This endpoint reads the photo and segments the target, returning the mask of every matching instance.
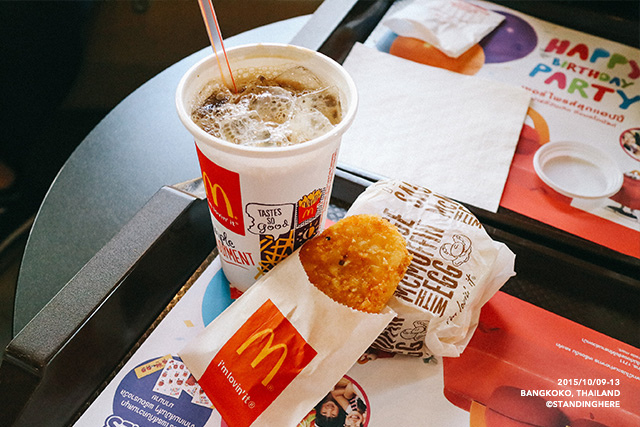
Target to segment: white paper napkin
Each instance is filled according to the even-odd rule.
[[[476,5],[458,0],[417,0],[389,17],[383,23],[398,35],[415,38],[428,42],[450,57],[457,58],[480,41],[494,29],[504,20],[504,16]]]
[[[340,162],[384,177],[401,179],[423,186],[461,202],[470,204],[493,212],[497,211],[515,149],[530,101],[530,94],[522,88],[447,71],[406,60],[357,44],[346,59],[344,65],[355,81],[359,91],[359,109],[353,124],[343,137],[339,158]]]

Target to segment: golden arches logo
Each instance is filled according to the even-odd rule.
[[[262,381],[262,383],[266,387],[280,369],[286,358],[288,351],[287,345],[282,343],[273,345],[274,335],[273,329],[268,328],[254,334],[245,341],[237,350],[238,355],[242,354],[245,350],[257,340],[266,335],[269,335],[266,343],[258,354],[251,363],[251,367],[254,368],[266,358],[270,354],[281,349],[282,352],[278,361],[277,362],[268,374]]]
[[[215,395],[218,400],[216,406],[226,411],[222,416],[236,420],[242,425],[248,426],[268,408],[286,388],[311,362],[318,354],[291,322],[269,298],[252,313],[218,351],[198,381],[203,389],[221,390]],[[253,404],[252,410],[247,410],[247,404]]]
[[[211,198],[211,202],[215,207],[219,209],[220,205],[218,199],[218,195],[220,194],[224,201],[228,218],[235,218],[231,204],[230,200],[227,195],[222,186],[217,183],[212,185],[212,184],[207,174],[203,172],[203,180],[208,190],[209,196]]]

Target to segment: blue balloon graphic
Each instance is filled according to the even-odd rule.
[[[205,327],[210,323],[232,303],[233,299],[231,299],[229,282],[222,270],[219,270],[210,281],[203,297],[202,308],[202,316]]]

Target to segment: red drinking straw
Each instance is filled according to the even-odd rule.
[[[223,53],[226,64],[233,87],[235,93],[237,93],[237,88],[227,56],[217,18],[212,2],[212,0],[198,0],[205,25],[218,65],[222,79],[225,85],[227,85],[224,75],[223,67],[218,52],[218,45]],[[216,29],[215,36],[212,30],[211,22],[213,23]],[[215,43],[217,39],[219,43]]]

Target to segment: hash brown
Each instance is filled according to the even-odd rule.
[[[391,223],[379,216],[362,214],[349,216],[339,221],[314,238],[304,244],[300,250],[300,260],[312,284],[333,299],[354,309],[374,313],[380,312],[391,298],[399,282],[404,275],[411,259],[407,249],[405,239]]]

